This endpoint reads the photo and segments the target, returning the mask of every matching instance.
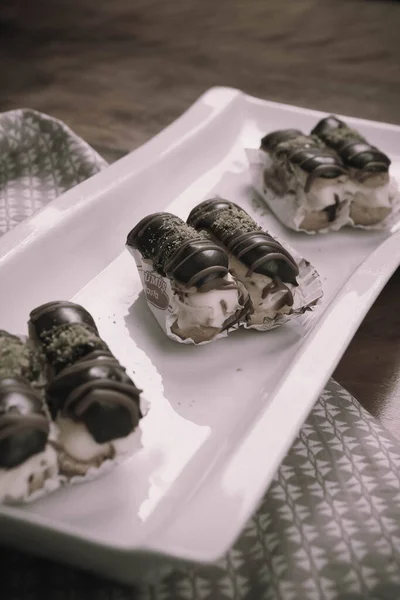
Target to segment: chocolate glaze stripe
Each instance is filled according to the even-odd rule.
[[[16,377],[4,377],[0,379],[0,407],[1,405],[1,398],[4,393],[12,393],[21,394],[30,400],[36,403],[41,403],[42,401],[38,393],[23,379]]]
[[[271,262],[277,260],[286,264],[291,274],[287,280],[294,283],[299,271],[296,262],[286,250],[271,236],[260,228],[246,212],[237,205],[226,200],[217,198],[203,202],[192,210],[187,221],[196,228],[206,229],[224,245],[230,253],[247,266],[249,275],[262,266],[266,268],[270,264],[268,271],[271,278],[275,276],[271,271]],[[231,227],[219,227],[217,223],[223,221],[225,215],[228,222],[232,223]],[[241,231],[241,229],[247,229],[254,225],[254,231]],[[243,217],[247,221],[245,225],[242,221]]]
[[[126,370],[112,354],[107,354],[100,351],[94,351],[72,365],[68,366],[61,372],[54,377],[50,383],[57,381],[69,375],[78,373],[89,369],[93,367],[104,368],[110,367],[119,371],[125,376],[128,377],[126,374]]]
[[[111,352],[111,351],[102,350],[98,349],[93,351],[86,355],[81,358],[79,362],[85,362],[89,361],[96,360],[96,362],[101,362],[102,365],[104,360],[111,363],[118,366],[125,371],[125,369],[119,362]],[[63,373],[67,372],[68,369],[73,368],[73,366],[67,367],[63,370]]]
[[[197,274],[190,278],[187,284],[188,287],[194,287],[202,280],[213,274],[218,275],[215,279],[221,280],[221,285],[215,285],[219,289],[223,287],[226,289],[227,287],[221,279],[228,273],[228,269],[221,271],[221,266],[210,266],[198,272]],[[228,282],[229,287],[232,289],[237,289],[237,286],[232,284],[231,282]],[[205,291],[203,286],[199,287],[199,291]]]
[[[336,151],[347,166],[359,169],[364,169],[368,171],[387,172],[391,163],[387,155],[374,146],[370,145],[366,139],[356,131],[348,127],[347,124],[336,117],[332,115],[319,121],[313,129],[311,133],[320,138],[323,142]],[[351,152],[352,148],[355,151]]]
[[[281,309],[285,306],[293,306],[294,302],[294,298],[292,293],[290,289],[284,284],[281,281],[277,276],[273,281],[266,285],[262,291],[261,297],[264,299],[271,293],[286,292],[282,296],[280,301],[275,306],[277,310]]]
[[[270,148],[266,147],[267,150],[277,154],[281,152],[285,154],[292,162],[300,156],[300,161],[312,159],[323,158],[331,159],[332,164],[339,166],[343,166],[337,154],[330,148],[322,145],[320,140],[318,143],[314,137],[304,135],[300,130],[296,135],[286,136],[287,130],[283,130],[281,131],[277,131],[270,135],[276,136],[273,144]],[[288,141],[297,143],[294,148],[287,147],[279,148],[283,144],[287,144]],[[303,156],[308,154],[308,156]]]
[[[373,157],[379,159],[376,164],[381,164],[385,166],[389,166],[391,162],[390,159],[375,147],[363,142],[361,142],[356,138],[343,144],[337,144],[337,151],[344,161],[351,163],[361,156],[370,155]],[[368,158],[368,164],[370,164],[370,160]]]
[[[340,162],[332,150],[318,146],[316,146],[311,137],[309,141],[303,143],[299,142],[299,147],[291,149],[281,149],[288,157],[292,162],[297,162],[302,166],[309,161],[326,158],[328,163],[340,165]],[[279,148],[278,146],[277,152],[279,152]]]
[[[147,229],[157,221],[161,217],[169,216],[179,219],[170,213],[159,212],[147,216],[142,219],[130,232],[127,237],[127,244],[135,248],[140,248],[140,244],[139,241]]]
[[[28,327],[30,338],[45,356],[47,364],[50,368],[50,371],[59,372],[66,368],[66,366],[75,362],[96,351],[106,354],[111,354],[105,342],[101,338],[92,316],[83,306],[67,301],[52,301],[38,307],[31,311]],[[50,372],[50,376],[55,374]]]
[[[14,435],[29,430],[41,431],[49,435],[49,424],[47,418],[43,415],[35,414],[15,415],[5,414],[0,417],[0,441],[11,437]]]
[[[37,307],[30,312],[30,320],[33,325],[36,326],[41,322],[49,329],[60,324],[65,324],[73,321],[83,323],[91,327],[98,333],[97,327],[93,318],[88,311],[79,305],[68,301],[51,301]],[[45,316],[50,314],[53,314],[53,318],[50,322],[46,320]],[[57,308],[59,313],[57,316],[54,312],[54,308]],[[45,329],[43,326],[39,328],[43,331]],[[56,321],[58,317],[60,322]]]
[[[134,430],[142,416],[140,408],[140,396],[141,390],[136,387],[125,371],[113,357],[102,356],[91,360],[80,361],[64,370],[52,380],[47,390],[47,398],[50,412],[54,418],[60,416],[84,423],[97,443],[104,443],[116,438],[128,435]]]
[[[275,131],[263,137],[261,141],[261,148],[267,151],[274,151],[277,145],[303,135],[300,130],[290,129],[285,130],[281,130]]]
[[[246,241],[252,242],[248,247],[241,251],[240,256],[241,259],[245,259],[246,255],[258,248],[268,247],[267,254],[252,262],[249,268],[249,274],[251,274],[257,270],[261,266],[274,260],[279,260],[285,262],[293,271],[297,275],[299,271],[297,265],[293,259],[284,252],[281,251],[280,245],[274,245],[270,243],[267,238],[258,240],[255,239],[260,235],[258,231],[247,235]],[[280,251],[278,252],[271,252],[272,248]],[[234,247],[231,252],[236,256]],[[238,260],[239,256],[237,256]]]
[[[245,301],[243,294],[240,294],[240,300],[239,298],[240,303],[243,303],[243,308],[239,308],[232,316],[227,318],[223,324],[221,331],[224,331],[235,324],[241,321],[246,315],[251,314],[254,309],[249,294]]]
[[[309,192],[314,181],[316,179],[321,176],[326,176],[329,169],[322,165],[315,168],[308,176],[303,190],[307,193]],[[337,171],[335,177],[330,177],[333,178],[337,177],[341,175],[347,174],[345,167],[340,169],[335,166],[334,168],[338,170]]]
[[[182,244],[176,254],[171,257],[170,261],[165,264],[165,273],[173,272],[177,270],[185,264],[185,262],[192,260],[197,255],[209,250],[215,250],[219,251],[221,250],[220,246],[205,238],[199,236],[198,240],[194,239],[188,240]],[[218,272],[228,274],[228,266],[224,267],[219,265],[213,265],[206,268],[192,276],[188,285],[194,285],[194,282],[200,279],[208,272]],[[188,248],[192,248],[192,252],[183,258],[182,256]]]
[[[79,418],[96,402],[90,395],[85,397],[86,393],[95,390],[102,390],[118,392],[113,395],[113,404],[118,404],[127,409],[133,419],[137,419],[137,395],[140,390],[130,384],[109,380],[99,379],[84,383],[76,387],[66,398],[62,411],[63,415],[67,416],[70,408],[74,405],[73,413]]]
[[[233,252],[238,260],[244,255],[260,245],[264,245],[264,241],[255,241],[251,244],[247,244],[241,251],[237,248],[244,242],[248,242],[249,234],[246,233],[239,237],[243,238],[240,241],[236,240],[236,243],[232,247],[232,254]],[[268,245],[272,248],[280,249],[279,243],[275,246],[268,241]],[[253,239],[253,235],[254,234],[250,233],[250,241]]]
[[[228,258],[224,250],[217,244],[190,226],[178,217],[169,213],[156,213],[145,218],[132,229],[127,238],[127,245],[138,250],[144,259],[150,259],[153,263],[154,269],[162,275],[169,277],[186,286],[201,288],[211,280],[215,280],[215,286],[228,274]]]
[[[5,412],[0,413],[0,425],[1,439],[13,435],[17,430],[33,428],[49,433],[49,425],[48,420],[42,408],[42,401],[38,393],[23,381],[16,378],[4,378],[0,380],[0,407],[6,403]],[[18,395],[30,404],[31,412],[21,412],[9,409],[13,408],[19,408],[18,402],[16,405],[14,400],[7,411],[7,398],[9,395],[15,398]],[[4,434],[7,430],[7,435]],[[26,404],[24,408],[26,411]]]
[[[269,261],[277,260],[281,260],[284,259],[287,263],[288,265],[292,266],[291,262],[287,260],[287,258],[280,253],[271,253],[266,257],[261,257],[257,260],[253,262],[253,263],[250,270],[249,268],[249,275],[251,275],[256,269],[264,264]]]
[[[319,176],[326,176],[330,178],[338,177],[341,174],[345,174],[347,171],[338,158],[332,151],[322,149],[311,145],[313,141],[310,141],[310,147],[307,143],[301,148],[291,150],[287,151],[283,151],[286,155],[289,161],[295,163],[303,170],[312,174],[318,169]]]
[[[333,205],[329,205],[324,208],[323,211],[327,214],[329,223],[333,222],[335,220],[337,211],[340,204],[340,200],[339,196],[335,192],[334,197],[335,202]]]
[[[369,154],[375,158],[381,159],[376,161],[376,163],[385,166],[389,166],[391,161],[380,151],[376,148],[367,144],[362,144],[356,141],[344,145],[338,150],[346,161],[351,162],[355,161],[359,157],[366,154]],[[368,161],[369,165],[372,161]],[[354,152],[348,152],[352,150]]]
[[[106,344],[101,338],[97,330],[95,331],[86,323],[81,323],[80,319],[81,315],[88,315],[94,323],[92,316],[80,305],[68,302],[58,301],[47,303],[45,313],[49,312],[51,305],[51,312],[56,313],[59,307],[62,311],[66,304],[71,308],[77,319],[77,322],[70,321],[65,325],[70,326],[78,325],[86,328],[89,327],[89,331],[92,329],[91,334],[105,347],[92,349],[88,354],[78,358],[75,363],[64,368],[59,375],[63,376],[66,374],[73,373],[82,368],[82,362],[85,369],[94,366],[112,366],[120,370],[125,374],[125,370],[111,352]],[[30,314],[42,315],[41,307],[39,307]],[[57,325],[53,329],[64,331],[65,324]],[[47,356],[47,360],[50,361],[51,357]],[[58,379],[58,375],[51,379]],[[57,319],[57,313],[53,318]]]
[[[145,234],[153,225],[165,226],[166,223],[172,225],[174,224],[181,225],[182,221],[178,216],[169,213],[158,212],[144,218],[131,230],[127,237],[127,245],[137,249],[143,253],[144,249],[148,255],[149,253],[151,260],[155,260],[162,254],[165,249],[167,244],[177,239],[178,235],[172,231],[161,231],[160,235],[158,235],[157,246],[152,249],[147,248]],[[162,236],[166,236],[163,242],[162,240]]]
[[[178,217],[169,213],[157,213],[154,215],[149,215],[153,218],[144,218],[145,224],[134,234],[136,228],[133,229],[128,236],[128,244],[140,250],[141,244],[138,242],[139,238],[143,236],[147,228],[154,224],[160,219],[174,217],[172,222],[185,223]],[[160,257],[168,244],[178,239],[179,235],[173,232],[163,232],[166,237],[166,240],[157,240],[157,249],[154,250],[152,259],[155,260]],[[212,241],[199,234],[198,235],[187,240],[181,243],[179,247],[178,253],[181,253],[186,247],[199,242],[210,247],[210,249],[220,249],[219,247],[212,243]],[[175,261],[175,253],[172,258],[165,266],[165,270],[172,267],[171,263]]]
[[[285,155],[288,161],[298,165],[303,170],[309,173],[305,186],[305,191],[308,192],[311,188],[312,184],[317,177],[336,178],[348,172],[335,152],[328,148],[321,147],[313,138],[303,135],[300,131],[294,130],[284,130],[274,132],[264,137],[260,147],[277,155],[281,154]],[[295,143],[297,139],[298,147],[291,148],[279,146],[289,141]],[[271,135],[269,147],[268,145],[268,139]]]
[[[226,245],[230,252],[236,256],[239,259],[254,248],[265,245],[273,249],[279,250],[279,254],[284,255],[287,259],[288,263],[292,265],[294,269],[298,271],[298,266],[288,251],[269,234],[261,229],[252,232],[248,232],[241,234],[230,242],[221,236],[221,241]],[[254,240],[255,233],[263,239],[254,241],[252,244],[248,244],[249,239]],[[238,249],[243,242],[246,246],[241,250]]]

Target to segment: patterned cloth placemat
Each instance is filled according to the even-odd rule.
[[[63,123],[53,118],[29,109],[21,109],[0,114],[0,236],[2,235],[33,214],[62,193],[95,174],[107,164],[89,145],[76,135]]]
[[[315,406],[280,468],[260,506],[235,545],[225,557],[213,566],[188,567],[185,571],[175,571],[153,586],[144,585],[134,588],[119,585],[65,566],[34,558],[6,548],[0,548],[0,558],[3,570],[0,598],[6,600],[359,600],[367,599],[396,600],[400,595],[400,446],[380,424],[346,391],[331,380]],[[59,121],[30,110],[17,110],[0,115],[0,236],[30,216],[58,195],[99,171],[107,164],[97,153]]]

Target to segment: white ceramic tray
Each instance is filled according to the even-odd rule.
[[[62,491],[22,509],[0,508],[0,540],[48,556],[82,566],[128,582],[169,558],[207,562],[217,558],[232,544],[268,486],[280,462],[370,306],[400,262],[400,234],[349,230],[327,235],[309,236],[285,230],[272,215],[253,204],[244,147],[257,147],[260,137],[270,130],[293,127],[309,131],[321,113],[263,101],[228,88],[215,88],[206,93],[178,120],[143,147],[62,196],[0,240],[0,328],[23,333],[30,308],[52,299],[72,299],[85,305],[95,315],[101,333],[151,401],[150,411],[142,423],[144,448],[127,462],[99,480]],[[165,337],[145,305],[134,261],[123,247],[128,230],[150,211],[169,210],[185,218],[194,205],[215,192],[240,204],[312,262],[320,272],[326,290],[323,304],[313,319],[266,333],[240,331],[213,344],[195,348],[176,344]],[[347,118],[393,158],[392,172],[400,179],[400,158],[394,154],[400,146],[400,127]]]

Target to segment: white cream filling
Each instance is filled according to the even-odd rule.
[[[305,203],[307,208],[312,211],[318,211],[323,209],[336,203],[336,196],[339,200],[339,202],[343,201],[345,190],[345,183],[343,178],[328,179],[318,178],[313,183],[309,192],[305,196],[306,201]]]
[[[344,199],[345,191],[345,186],[347,179],[347,175],[341,175],[335,178],[326,178],[320,177],[315,179],[312,183],[310,190],[306,193],[304,190],[308,177],[308,173],[294,164],[292,176],[284,166],[283,168],[287,175],[286,179],[286,183],[289,189],[296,194],[304,211],[308,212],[321,211],[327,207],[336,204],[336,196],[341,203]],[[272,169],[274,162],[269,154],[264,153],[264,165],[267,170]]]
[[[353,180],[349,180],[346,185],[346,191],[350,196],[352,201],[362,206],[369,207],[384,207],[391,208],[390,191],[390,187],[389,182],[379,186],[372,186],[367,183],[363,184]]]
[[[347,175],[341,175],[335,178],[327,178],[319,177],[313,180],[310,190],[306,193],[304,190],[309,174],[296,165],[295,171],[298,184],[300,184],[300,190],[296,190],[301,201],[301,205],[304,210],[308,212],[317,211],[321,211],[328,207],[336,204],[336,196],[341,203],[345,197],[346,184],[347,180]]]
[[[45,481],[50,478],[56,477],[58,469],[57,464],[57,456],[56,452],[52,446],[48,445],[44,451],[31,457],[21,465],[11,469],[0,469],[0,502],[7,501],[20,501],[26,499],[30,494],[30,490],[33,485],[38,489],[42,488]]]
[[[199,292],[194,287],[184,291],[187,295],[179,297],[181,295],[175,292],[173,298],[173,311],[176,316],[178,327],[182,330],[189,329],[193,327],[212,327],[217,329],[221,329],[224,323],[229,317],[233,316],[240,307],[239,298],[240,292],[237,288],[229,289],[214,289],[203,293]],[[230,283],[235,284],[234,280],[230,274],[223,279]]]
[[[126,437],[116,439],[103,444],[97,444],[84,424],[73,421],[72,419],[58,417],[57,422],[59,430],[59,443],[68,455],[79,461],[85,462],[89,462],[99,457],[105,457],[111,455],[113,448],[117,455],[121,455],[129,453],[135,448],[134,431]]]
[[[253,305],[254,311],[251,317],[251,321],[259,321],[266,317],[271,319],[275,318],[277,314],[286,314],[290,312],[291,308],[286,305],[278,310],[275,309],[282,296],[286,293],[285,290],[279,290],[275,292],[269,292],[265,298],[262,297],[264,288],[273,281],[271,278],[265,275],[255,273],[248,275],[248,268],[241,262],[231,255],[229,257],[229,268],[232,273],[246,288],[250,296]],[[296,293],[296,287],[289,283],[285,283],[292,293],[294,298]]]

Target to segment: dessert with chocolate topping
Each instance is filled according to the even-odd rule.
[[[228,256],[224,250],[204,233],[195,230],[178,217],[169,213],[156,213],[143,218],[128,234],[126,245],[135,258],[149,307],[166,333],[174,339],[195,343],[208,342],[237,325],[244,317],[248,309],[248,296],[243,286],[234,280],[228,269]]]
[[[69,475],[79,474],[84,475],[90,466],[100,466],[104,460],[131,453],[135,446],[136,442],[134,433],[141,417],[140,404],[140,391],[135,385],[115,358],[99,354],[91,359],[86,358],[65,369],[51,380],[46,393],[47,402],[52,416],[59,428],[60,462],[62,473]]]
[[[229,269],[234,278],[243,284],[247,290],[252,304],[252,309],[247,316],[247,326],[265,330],[279,324],[279,316],[292,315],[303,313],[311,304],[303,301],[303,287],[300,283],[301,277],[298,264],[291,254],[276,240],[259,226],[242,208],[230,201],[220,198],[215,198],[203,202],[193,209],[188,218],[188,223],[200,231],[206,231],[217,243],[221,244],[228,254],[229,260]],[[304,260],[301,268],[306,269]]]
[[[260,148],[262,153],[263,173],[262,195],[277,215],[289,227],[291,222],[285,220],[285,203],[291,204],[294,224],[292,228],[315,231],[334,227],[348,213],[348,204],[345,198],[345,183],[347,179],[347,170],[336,153],[315,136],[304,136],[300,130],[291,129],[275,131],[262,138]]]
[[[343,163],[348,170],[349,178],[346,184],[346,190],[351,199],[350,216],[354,224],[366,226],[375,225],[385,220],[391,213],[396,194],[395,185],[389,175],[390,159],[382,152],[370,143],[357,131],[348,127],[346,123],[334,116],[330,115],[318,122],[312,131],[312,135],[316,136],[337,153]]]
[[[57,474],[58,474],[57,455],[52,445],[50,421],[46,412],[41,391],[41,377],[40,358],[33,347],[19,338],[4,331],[0,331],[0,502],[13,502],[27,500],[36,492],[51,484],[54,490],[58,485]]]
[[[52,417],[59,430],[58,451],[61,474],[69,476],[84,475],[90,467],[98,467],[106,460],[130,453],[136,445],[135,431],[141,418],[140,403],[140,392],[100,336],[92,316],[81,306],[70,302],[56,301],[38,307],[30,313],[29,329],[31,337],[42,348],[48,367],[48,384],[46,390],[46,401]]]

